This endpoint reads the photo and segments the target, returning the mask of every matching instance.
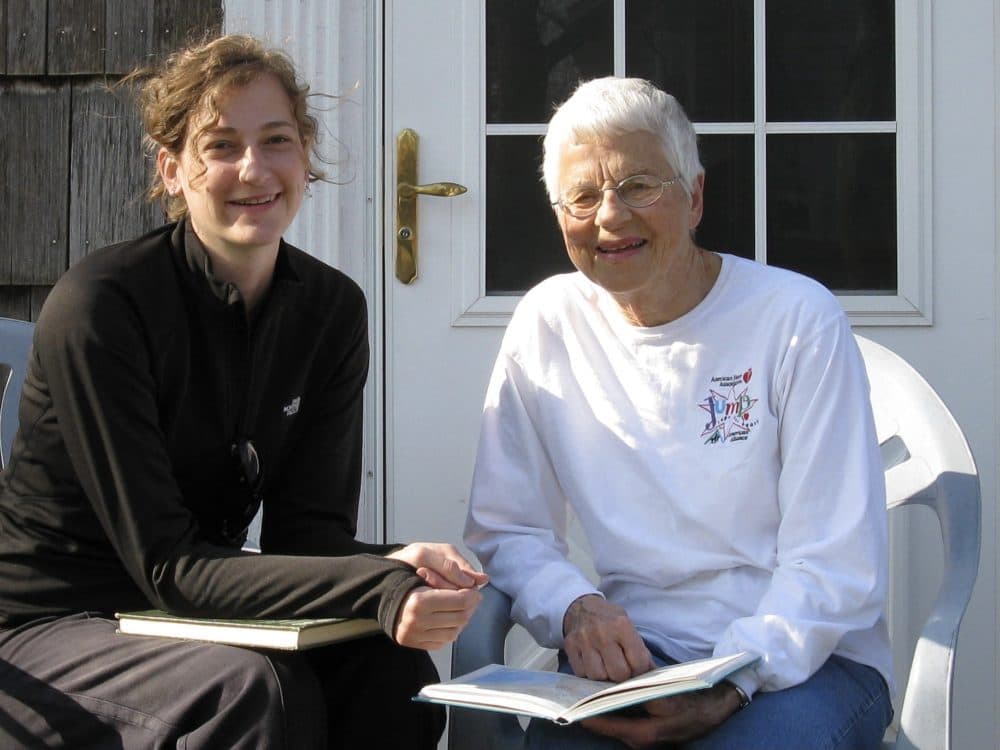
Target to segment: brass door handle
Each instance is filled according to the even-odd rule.
[[[395,265],[395,273],[398,280],[405,284],[411,283],[417,277],[417,220],[416,199],[418,195],[424,195],[442,197],[454,197],[467,192],[467,188],[459,184],[450,182],[438,182],[421,185],[417,184],[417,159],[418,135],[411,129],[404,129],[397,138],[396,229],[396,241],[397,245]]]

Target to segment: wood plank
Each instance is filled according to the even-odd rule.
[[[163,222],[162,210],[144,200],[152,163],[143,153],[141,119],[126,90],[111,91],[97,80],[74,83],[71,137],[72,153],[70,172],[69,261],[71,265],[95,249],[142,234]]]
[[[152,48],[153,28],[153,0],[106,0],[106,39],[105,72],[111,74],[125,74],[138,67],[145,65]]]
[[[5,75],[7,67],[6,55],[7,45],[7,0],[0,0],[0,75]]]
[[[37,321],[43,304],[52,288],[52,285],[45,285],[43,286],[33,286],[29,288],[30,292],[30,321]]]
[[[45,71],[46,45],[46,2],[42,0],[6,0],[7,12],[6,47],[7,75],[43,75]]]
[[[0,143],[13,144],[13,148],[3,148],[0,152],[11,152],[0,166],[0,194],[5,195],[0,216],[0,283],[27,284],[51,284],[58,278],[66,267],[68,240],[69,119],[70,89],[69,84],[49,85],[24,80],[7,82],[0,90]]]
[[[34,320],[31,316],[31,287],[25,286],[0,286],[0,317],[12,318],[19,320]]]
[[[104,45],[105,41],[104,22],[104,0],[58,0],[49,3],[47,72],[51,75],[75,75],[104,73]]]
[[[189,43],[193,40],[201,39],[210,34],[218,33],[221,29],[223,12],[221,0],[188,0],[182,3],[154,3],[154,54],[164,55]]]

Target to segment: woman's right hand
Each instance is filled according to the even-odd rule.
[[[455,641],[461,631],[467,624],[482,598],[482,594],[475,588],[443,589],[420,586],[408,593],[400,610],[393,636],[394,640],[402,646],[432,651]]]
[[[575,675],[595,680],[608,680],[619,682],[652,669],[654,665],[652,657],[624,609],[598,595],[590,594],[578,598],[568,607],[563,619],[564,641],[563,648]]]

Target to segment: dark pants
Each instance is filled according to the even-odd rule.
[[[438,678],[427,652],[400,647],[381,635],[300,652],[257,651],[238,647],[115,634],[115,621],[96,616],[76,615],[38,621],[13,629],[0,630],[0,748],[50,748],[140,750],[171,748],[198,750],[352,748],[434,748],[444,729],[445,715],[442,707],[410,701],[423,685]]]

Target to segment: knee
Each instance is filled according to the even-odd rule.
[[[266,653],[237,648],[223,667],[224,685],[223,699],[232,706],[232,713],[255,723],[270,737],[275,739],[275,747],[303,748],[324,746],[326,733],[326,706],[322,688],[314,672],[299,653]]]

